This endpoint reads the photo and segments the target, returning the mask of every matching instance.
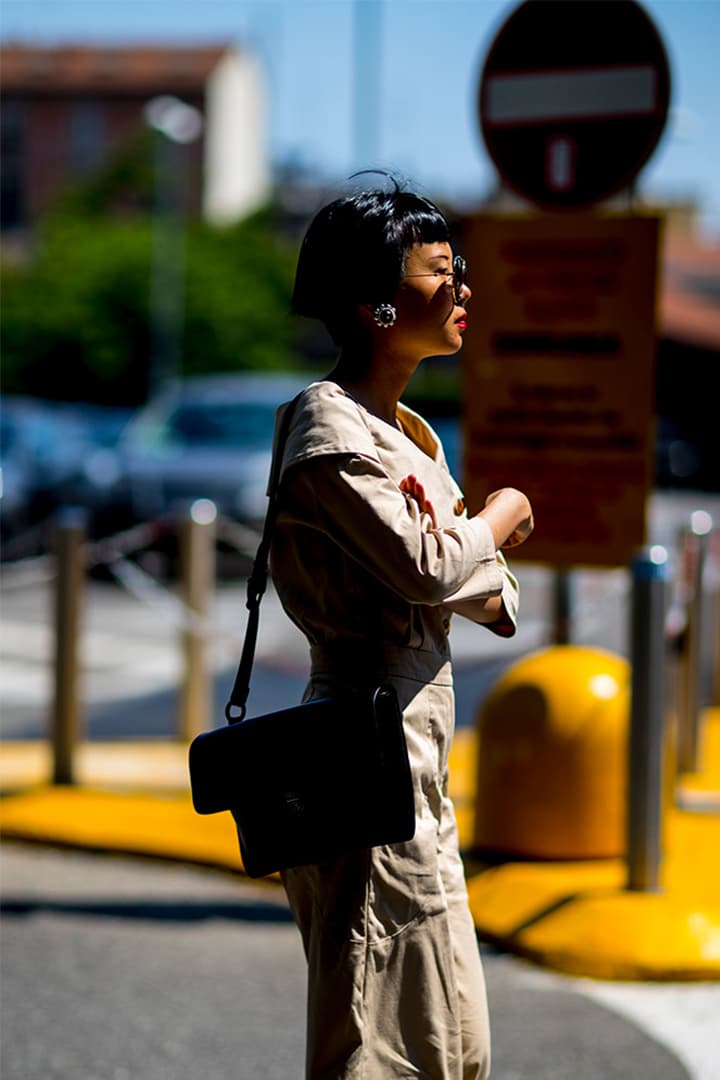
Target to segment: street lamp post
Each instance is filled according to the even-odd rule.
[[[182,368],[182,331],[184,296],[185,248],[184,223],[186,188],[186,172],[185,147],[200,137],[203,127],[202,115],[197,109],[168,94],[151,99],[145,106],[144,117],[153,134],[154,198],[150,300],[151,338],[149,387],[150,393],[167,379],[179,376]]]

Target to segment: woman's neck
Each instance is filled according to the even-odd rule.
[[[397,405],[417,365],[412,366],[399,364],[396,358],[375,355],[362,357],[350,354],[343,350],[334,369],[330,373],[328,377],[343,387],[362,405],[370,412],[392,425],[397,426]]]

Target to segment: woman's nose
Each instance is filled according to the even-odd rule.
[[[466,303],[471,299],[472,295],[472,291],[469,285],[465,282],[462,286],[460,292],[460,298],[461,302]]]

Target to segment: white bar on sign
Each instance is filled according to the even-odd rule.
[[[569,191],[575,186],[575,142],[567,137],[555,137],[548,140],[546,144],[546,184],[552,191]]]
[[[520,124],[541,123],[560,119],[579,120],[610,116],[635,115],[652,113],[656,106],[656,70],[651,64],[615,68],[584,70],[561,70],[538,73],[518,73],[490,76],[486,81],[485,124],[499,127]]]

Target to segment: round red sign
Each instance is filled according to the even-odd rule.
[[[585,206],[601,200],[629,185],[655,149],[666,123],[670,94],[670,70],[664,45],[652,20],[635,0],[568,0],[562,3],[545,0],[524,0],[504,23],[488,51],[481,75],[479,97],[481,131],[489,153],[504,181],[521,195],[545,209]]]

